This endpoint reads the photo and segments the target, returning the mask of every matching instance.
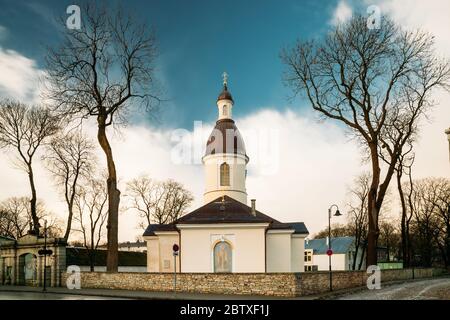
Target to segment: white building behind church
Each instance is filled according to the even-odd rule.
[[[178,272],[202,273],[223,272],[251,273],[266,272],[304,272],[304,244],[308,231],[303,222],[283,223],[257,210],[255,200],[251,200],[251,206],[247,206],[246,167],[249,160],[245,150],[244,142],[232,118],[232,112],[234,101],[227,87],[227,82],[225,77],[223,89],[217,100],[218,120],[207,142],[206,151],[203,161],[205,172],[205,182],[204,205],[170,224],[150,224],[143,235],[147,243],[147,272],[174,272],[173,244],[177,244],[181,250],[176,258],[176,268]]]

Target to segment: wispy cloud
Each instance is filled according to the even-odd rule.
[[[334,25],[344,22],[351,18],[352,14],[353,11],[351,6],[344,0],[340,0],[336,8],[333,13],[332,19],[330,21],[331,24]]]
[[[44,71],[38,68],[37,63],[33,60],[26,57],[16,51],[0,47],[0,95],[3,97],[7,97],[17,99],[26,102],[35,103],[39,101],[40,89],[39,83],[40,79],[44,73]]]

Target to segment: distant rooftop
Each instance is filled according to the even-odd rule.
[[[138,248],[142,247],[146,247],[146,242],[144,241],[138,241],[134,242],[126,242],[120,243],[118,244],[119,248],[128,247],[136,247]]]
[[[331,247],[334,254],[345,253],[349,251],[351,247],[354,242],[354,237],[336,237],[331,239]],[[305,241],[305,249],[312,249],[314,254],[325,254],[328,249],[327,238],[321,239],[314,239]]]
[[[118,247],[121,248],[129,248],[133,247],[137,248],[146,247],[146,242],[144,241],[138,241],[134,242],[126,241],[128,242],[123,242],[118,244]],[[101,244],[103,245],[99,245],[98,248],[101,249],[107,248],[107,244]]]

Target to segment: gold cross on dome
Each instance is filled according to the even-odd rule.
[[[228,79],[228,75],[225,71],[222,75],[223,77],[223,83],[226,87]]]

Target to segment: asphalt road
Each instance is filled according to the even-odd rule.
[[[118,290],[96,289],[83,289],[76,292],[79,294],[72,294],[69,289],[61,288],[50,288],[48,293],[42,293],[40,288],[28,287],[20,287],[0,286],[0,300],[114,300],[137,299],[192,299],[196,300],[219,299],[269,299],[272,297],[215,295],[180,293],[175,296],[169,292],[147,292]],[[326,299],[349,300],[423,300],[427,299],[432,300],[450,300],[450,278],[436,278],[432,279],[419,280],[393,284],[382,284],[382,288],[378,290],[373,290],[353,291],[353,293],[339,293],[336,295],[328,297],[314,296],[298,297],[294,299]]]
[[[73,295],[67,294],[62,294],[35,292],[0,292],[0,300],[125,300],[121,298],[104,297],[96,296]]]
[[[387,285],[378,290],[366,290],[361,292],[343,295],[337,298],[339,300],[450,300],[450,278],[440,278],[436,279],[430,279],[391,285]]]

